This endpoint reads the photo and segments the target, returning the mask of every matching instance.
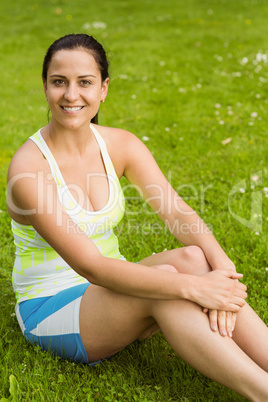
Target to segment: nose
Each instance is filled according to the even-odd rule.
[[[65,100],[72,102],[78,99],[79,97],[78,89],[74,83],[69,83],[69,84],[66,88],[66,90],[64,96]]]

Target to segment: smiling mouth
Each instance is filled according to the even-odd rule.
[[[82,109],[83,107],[84,109],[84,106],[72,107],[67,107],[61,106],[62,109],[66,111],[78,111]]]

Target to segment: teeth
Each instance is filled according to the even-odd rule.
[[[83,106],[79,107],[64,107],[62,108],[66,111],[77,111],[81,110]]]

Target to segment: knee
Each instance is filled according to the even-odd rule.
[[[160,264],[162,265],[157,265],[154,267],[160,270],[171,272],[176,272],[176,273],[178,272],[176,268],[172,265],[168,264]]]
[[[183,256],[184,258],[193,268],[195,275],[202,275],[207,273],[212,270],[211,269],[206,258],[204,253],[200,247],[194,245],[192,246],[187,246],[183,248]]]

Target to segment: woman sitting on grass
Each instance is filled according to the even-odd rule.
[[[61,37],[49,47],[43,63],[43,85],[52,117],[51,121],[25,142],[13,157],[8,174],[8,205],[16,247],[16,257],[13,274],[13,284],[17,299],[16,314],[23,333],[27,340],[70,360],[91,364],[114,354],[139,338],[143,339],[160,329],[175,352],[201,373],[254,401],[268,400],[268,331],[266,326],[246,303],[246,286],[238,281],[242,278],[201,219],[176,193],[164,177],[148,149],[136,136],[124,130],[96,125],[99,106],[106,98],[109,84],[107,59],[104,49],[94,38],[84,34]],[[122,176],[126,177],[141,193],[167,226],[175,228],[173,234],[185,247],[148,256],[137,264],[126,261],[119,251],[118,240],[112,230],[122,218],[124,210],[124,199],[119,180]]]

